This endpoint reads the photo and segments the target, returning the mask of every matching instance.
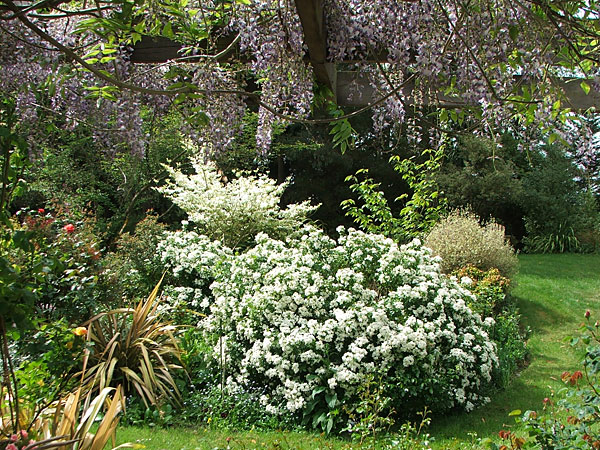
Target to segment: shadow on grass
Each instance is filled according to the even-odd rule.
[[[542,408],[544,399],[550,395],[549,385],[533,385],[527,380],[522,380],[517,376],[505,390],[493,394],[491,402],[469,413],[459,412],[442,416],[434,416],[429,432],[434,436],[439,444],[457,440],[464,442],[469,440],[470,435],[475,434],[480,437],[494,435],[502,429],[512,428],[516,426],[515,417],[508,416],[510,412],[516,410],[524,411],[531,409]],[[444,446],[436,446],[436,448],[447,448]]]
[[[534,333],[541,333],[554,332],[558,326],[561,328],[566,324],[574,321],[573,313],[567,314],[555,307],[551,303],[543,304],[539,300],[535,301],[519,296],[514,296],[513,298],[518,308],[521,315],[521,322],[523,327],[530,327]]]

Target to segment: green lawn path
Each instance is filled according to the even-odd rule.
[[[518,409],[523,411],[540,409],[544,399],[563,386],[559,376],[566,370],[576,370],[582,354],[564,341],[577,332],[578,326],[583,322],[585,312],[588,308],[594,317],[600,319],[600,255],[584,255],[563,254],[559,255],[520,255],[520,270],[513,293],[521,313],[523,326],[532,329],[528,344],[531,354],[531,363],[518,374],[507,389],[495,395],[490,404],[471,413],[434,419],[430,432],[436,439],[435,449],[467,448],[472,439],[468,433],[475,433],[480,437],[494,437],[500,429],[516,426],[514,419],[508,416],[509,412]]]
[[[515,428],[514,418],[508,416],[509,412],[518,409],[522,411],[540,409],[544,398],[561,388],[560,374],[566,370],[575,371],[582,353],[571,348],[566,339],[577,331],[588,308],[592,313],[592,317],[600,319],[600,255],[520,255],[520,270],[513,293],[521,313],[523,326],[532,329],[528,344],[531,354],[530,364],[522,370],[505,390],[494,395],[491,403],[469,414],[450,415],[443,417],[434,417],[429,432],[435,438],[433,449],[471,449],[476,447],[476,438],[495,437],[500,429]],[[338,440],[325,438],[307,433],[230,433],[199,428],[158,430],[121,427],[118,434],[118,442],[137,442],[149,449],[184,449],[188,450],[222,448],[285,448],[304,449],[339,448],[347,446]]]

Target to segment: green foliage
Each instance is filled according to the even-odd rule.
[[[580,244],[581,251],[586,253],[593,252],[600,252],[600,202],[589,188],[582,195],[582,205],[583,213],[580,219],[578,229],[576,236]]]
[[[524,234],[522,219],[523,213],[521,202],[523,191],[522,179],[519,175],[528,165],[525,155],[520,153],[508,136],[504,136],[501,145],[493,141],[471,136],[462,136],[453,146],[449,146],[441,168],[434,180],[448,201],[448,206],[452,209],[460,209],[469,208],[478,216],[484,220],[495,219],[505,226],[508,234],[520,237]]]
[[[406,242],[429,231],[440,218],[445,210],[446,200],[441,197],[435,183],[434,175],[439,170],[443,153],[427,149],[422,152],[422,156],[428,157],[424,162],[418,163],[413,159],[402,159],[397,156],[392,156],[389,161],[394,164],[395,171],[399,173],[412,191],[411,195],[405,193],[399,196],[396,201],[402,200],[405,204],[396,218],[383,192],[379,190],[380,184],[367,177],[359,182],[357,175],[369,172],[365,169],[359,170],[355,175],[347,176],[346,181],[353,183],[350,187],[358,196],[363,204],[359,207],[354,199],[343,200],[342,205],[348,214],[363,230],[375,233],[380,233],[399,242]]]
[[[523,177],[524,192],[521,200],[525,211],[525,222],[527,237],[524,241],[527,250],[533,252],[566,252],[581,251],[581,245],[577,236],[581,233],[593,232],[598,216],[598,211],[596,205],[590,203],[590,197],[577,184],[577,179],[581,173],[562,149],[555,146],[547,146],[544,154],[533,155],[533,169],[527,172]]]
[[[469,304],[472,310],[476,311],[484,317],[494,317],[504,309],[507,305],[507,294],[510,288],[510,279],[503,277],[498,269],[494,267],[485,271],[478,268],[472,265],[468,265],[453,272],[452,275],[457,277],[461,284],[473,293],[476,298],[476,302]]]
[[[555,253],[576,252],[580,251],[582,247],[576,235],[573,227],[564,222],[562,223],[554,224],[552,230],[548,230],[540,234],[535,234],[533,230],[529,235],[524,237],[523,241],[525,245],[525,251],[532,253]],[[530,220],[526,220],[526,228],[531,230],[535,227]]]
[[[350,433],[352,440],[362,446],[368,441],[373,446],[377,438],[382,434],[388,433],[395,422],[393,416],[396,412],[390,407],[392,399],[385,396],[384,384],[381,379],[376,380],[372,373],[360,387],[358,393],[358,401],[355,407],[351,408],[345,407],[345,411],[348,417],[348,427],[342,431]]]
[[[490,332],[490,336],[497,346],[497,352],[499,364],[494,372],[493,377],[498,386],[502,388],[507,388],[514,378],[518,370],[524,366],[530,354],[527,344],[527,339],[529,334],[529,330],[523,332],[521,322],[521,315],[513,305],[510,305],[494,317],[495,323]]]
[[[264,390],[258,387],[250,390],[224,391],[217,385],[208,385],[189,394],[185,400],[184,405],[179,417],[182,422],[188,424],[198,424],[213,429],[222,429],[230,431],[255,430],[267,431],[268,430],[293,429],[297,426],[292,415],[281,415],[268,412],[260,402],[260,397],[264,394]]]
[[[240,134],[235,137],[234,143],[228,151],[216,154],[213,161],[226,178],[234,178],[239,172],[250,173],[257,170],[261,172],[267,169],[273,152],[262,157],[256,143],[256,136],[258,121],[258,113],[247,112],[244,116],[242,129]],[[273,139],[277,139],[278,129],[275,129]]]
[[[357,179],[359,175],[368,173],[368,169],[361,169],[354,175],[347,176],[345,181],[352,183],[350,187],[353,192],[358,195],[363,204],[360,208],[353,199],[347,199],[342,202],[342,207],[346,210],[346,214],[353,218],[354,222],[364,231],[381,234],[397,241],[403,241],[404,235],[402,232],[402,220],[394,216],[388,202],[380,188],[380,183],[375,183],[373,179],[368,177],[361,180]]]
[[[442,258],[441,264],[444,272],[449,273],[469,265],[473,265],[479,269],[486,271],[492,268],[497,268],[503,276],[510,277],[518,271],[518,260],[511,246],[506,240],[504,233],[504,227],[493,222],[481,226],[477,216],[470,212],[456,210],[450,214],[436,225],[427,236],[425,240],[425,245],[432,249],[434,253]]]
[[[153,405],[147,406],[137,397],[130,397],[122,423],[128,425],[148,427],[155,427],[166,428],[171,426],[175,423],[175,418],[181,414],[169,403],[162,405]]]
[[[435,175],[440,169],[443,156],[443,150],[425,149],[420,156],[427,158],[422,162],[416,162],[415,158],[401,159],[397,156],[393,156],[390,161],[395,164],[395,169],[409,185],[413,195],[406,194],[400,195],[399,200],[406,200],[405,205],[400,212],[405,233],[410,237],[417,237],[429,231],[440,219],[445,211],[446,199],[441,196],[435,181]]]
[[[107,154],[107,150],[93,140],[91,131],[80,125],[73,130],[63,130],[60,121],[49,127],[47,142],[39,149],[41,153],[23,174],[29,185],[28,194],[15,204],[15,208],[47,205],[54,203],[69,205],[75,215],[93,215],[96,234],[101,237],[107,247],[124,231],[132,230],[136,223],[145,217],[147,210],[151,208],[161,214],[165,214],[164,220],[179,220],[184,216],[151,187],[162,183],[167,175],[162,164],[176,164],[185,161],[188,151],[181,143],[178,130],[182,119],[173,113],[159,119],[144,111],[143,129],[150,138],[143,157],[121,152]]]
[[[313,109],[320,109],[326,111],[328,115],[332,118],[329,134],[332,138],[332,144],[334,149],[338,147],[342,155],[346,150],[355,146],[357,137],[357,133],[350,122],[347,118],[339,119],[340,117],[344,116],[344,112],[333,99],[335,98],[335,94],[328,88],[322,85],[317,85],[314,89],[315,96],[313,102]]]
[[[18,212],[12,225],[30,239],[28,248],[14,248],[5,254],[13,267],[17,269],[23,280],[27,280],[32,286],[35,297],[34,303],[37,310],[47,318],[66,318],[73,323],[80,323],[90,317],[98,308],[102,300],[102,294],[97,285],[98,277],[102,270],[98,240],[92,231],[94,223],[87,220],[75,220],[69,209],[56,204],[51,212],[41,208],[37,211],[23,210]]]
[[[432,438],[425,431],[431,422],[428,409],[417,413],[417,417],[420,417],[420,421],[414,423],[410,421],[405,422],[396,430],[392,431],[395,421],[394,417],[396,413],[391,407],[392,399],[385,395],[384,383],[372,376],[360,387],[358,395],[359,401],[355,408],[345,408],[348,418],[348,427],[342,431],[349,433],[354,444],[352,448],[371,449],[430,450],[429,442]]]
[[[476,300],[468,305],[484,317],[490,317],[495,320],[490,330],[490,338],[496,343],[499,365],[494,370],[493,378],[500,387],[507,387],[518,368],[522,366],[529,353],[526,343],[527,334],[522,332],[520,324],[520,314],[516,308],[514,299],[509,295],[510,285],[510,280],[502,276],[497,268],[493,268],[486,271],[481,270],[470,265],[452,273],[460,280],[463,287],[472,292]]]
[[[85,346],[85,339],[77,329],[72,329],[64,319],[46,324],[41,324],[31,331],[19,333],[11,333],[16,346],[18,366],[15,372],[18,389],[18,397],[33,415],[77,386],[77,381],[73,376],[80,366]]]
[[[355,196],[344,179],[348,174],[353,173],[358,169],[368,167],[371,175],[381,181],[389,195],[399,195],[404,192],[404,184],[388,164],[387,159],[369,150],[356,148],[347,150],[343,155],[338,151],[333,150],[329,144],[316,139],[323,136],[311,137],[317,131],[309,132],[297,126],[274,142],[274,147],[280,152],[282,176],[289,174],[292,181],[281,198],[284,203],[298,202],[309,197],[322,205],[311,217],[320,224],[330,233],[334,233],[337,225],[352,226],[353,220],[345,214],[340,204],[343,200]],[[307,145],[303,143],[310,139],[311,144]]]
[[[529,435],[541,449],[545,450],[562,446],[573,448],[594,449],[600,447],[600,430],[598,426],[600,419],[600,333],[598,320],[594,324],[590,312],[586,310],[585,321],[581,328],[582,335],[571,339],[571,345],[583,344],[585,348],[585,353],[582,363],[582,368],[572,373],[567,371],[562,373],[561,378],[565,384],[564,397],[556,403],[560,411],[555,411],[551,404],[547,414],[536,417],[530,413],[523,416],[528,425]],[[560,412],[567,412],[566,420]]]
[[[117,304],[122,304],[125,299],[138,298],[150,291],[159,281],[165,269],[156,256],[156,250],[163,237],[166,226],[159,222],[156,215],[150,214],[136,224],[135,230],[121,234],[115,244],[116,248],[114,252],[108,253],[103,259],[104,272],[102,274],[100,282],[106,293],[107,299]]]
[[[13,199],[22,194],[24,187],[22,179],[22,173],[27,165],[27,147],[25,139],[19,134],[14,102],[0,95],[0,247],[0,319],[0,330],[5,329],[4,320],[17,326],[22,327],[29,323],[35,300],[33,279],[23,275],[22,271],[27,269],[32,273],[42,276],[41,267],[33,262],[33,258],[26,261],[26,267],[12,261],[11,254],[18,252],[29,255],[35,252],[35,248],[31,241],[31,234],[17,227],[10,217],[8,208]]]
[[[500,143],[473,137],[463,137],[450,149],[436,180],[453,208],[469,208],[485,221],[492,218],[505,226],[512,239],[517,242],[522,239],[526,251],[538,252],[593,251],[599,246],[598,221],[599,209],[591,189],[589,178],[570,156],[571,150],[557,144],[530,148],[525,152],[518,150],[518,143],[508,135],[504,135]]]
[[[25,266],[13,261],[14,253],[34,254],[34,247],[30,240],[31,236],[22,230],[15,229],[10,225],[0,229],[0,316],[22,328],[30,324],[36,300],[34,279],[25,276],[25,273],[34,274],[39,277],[43,276],[43,267],[28,258]]]

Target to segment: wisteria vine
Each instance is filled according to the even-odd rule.
[[[258,148],[268,151],[274,122],[310,121],[314,77],[297,5],[308,0],[172,0],[161,3],[95,2],[95,8],[68,1],[43,2],[0,0],[0,91],[15,96],[23,122],[32,123],[42,114],[58,114],[68,128],[85,122],[100,145],[112,154],[125,148],[142,156],[146,143],[140,111],[148,107],[162,114],[175,105],[193,119],[183,131],[211,152],[225,152],[240,129],[244,113],[252,100],[259,105]],[[454,0],[322,0],[327,60],[366,77],[374,96],[366,102],[371,108],[376,132],[393,126],[418,132],[419,120],[414,119],[424,106],[442,108],[459,105],[462,116],[475,111],[482,134],[510,130],[531,135],[532,126],[555,138],[580,143],[582,132],[574,139],[572,121],[576,119],[560,81],[565,75],[580,77],[583,91],[600,87],[597,1],[499,0],[458,2]],[[163,36],[181,44],[180,54],[161,64],[133,64],[131,58],[142,36]],[[31,144],[43,137],[31,126]],[[416,80],[408,90],[403,85],[407,79]],[[583,145],[591,153],[596,146]]]

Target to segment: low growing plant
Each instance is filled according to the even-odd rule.
[[[554,253],[577,252],[581,251],[581,244],[577,236],[573,227],[565,223],[558,224],[555,230],[547,231],[544,233],[536,233],[529,228],[527,220],[525,224],[529,234],[522,239],[525,245],[525,250],[530,253]]]
[[[374,376],[371,373],[366,379],[364,384],[360,387],[357,394],[358,400],[357,405],[352,408],[345,407],[344,410],[348,417],[348,424],[344,431],[349,433],[353,441],[358,443],[362,448],[368,440],[373,445],[377,438],[388,433],[395,422],[393,417],[396,413],[390,406],[392,399],[385,396],[384,385],[381,381],[381,379],[376,381]]]
[[[526,334],[520,328],[520,316],[513,301],[508,293],[510,289],[510,280],[501,275],[498,269],[494,268],[484,271],[470,265],[452,273],[463,286],[474,294],[474,301],[469,306],[484,317],[490,317],[494,319],[494,323],[490,332],[490,336],[497,346],[499,365],[494,371],[493,377],[497,384],[502,387],[507,386],[515,372],[524,361],[528,354],[526,343]]]
[[[462,285],[474,294],[476,301],[469,305],[472,309],[480,314],[484,317],[495,317],[508,305],[507,294],[510,288],[510,279],[502,276],[497,268],[492,268],[486,271],[479,269],[471,264],[453,272],[452,273]]]

